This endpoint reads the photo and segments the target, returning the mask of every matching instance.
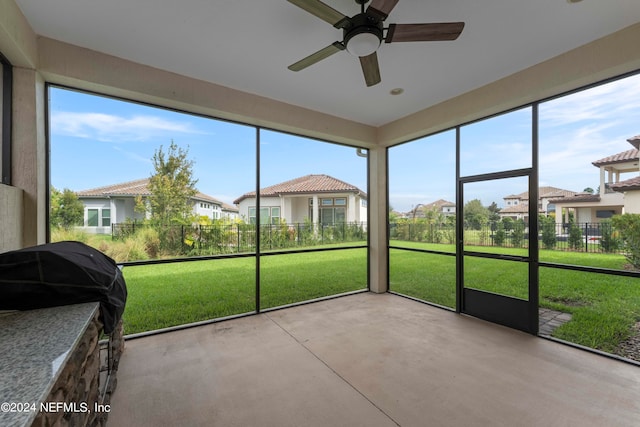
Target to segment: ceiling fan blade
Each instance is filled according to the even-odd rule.
[[[334,42],[334,43],[312,54],[293,64],[288,67],[289,70],[294,71],[299,71],[312,65],[336,53],[345,49],[345,47],[342,43],[338,42]]]
[[[375,52],[367,56],[359,58],[367,87],[375,85],[381,82],[380,72],[378,62],[377,53]]]
[[[383,21],[386,19],[399,0],[372,0],[371,4],[367,7],[367,13],[371,14],[375,16],[379,19]]]
[[[318,0],[287,0],[291,3],[301,8],[319,18],[329,23],[337,28],[342,28],[350,22],[347,16]]]
[[[385,43],[398,42],[423,41],[432,41],[455,40],[461,33],[465,25],[465,22],[452,22],[450,23],[435,23],[413,24],[390,24],[385,39]]]

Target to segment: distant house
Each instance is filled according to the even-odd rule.
[[[556,215],[556,223],[569,222],[569,212],[573,212],[577,223],[596,223],[611,217],[616,214],[629,213],[640,213],[640,178],[639,155],[640,136],[636,136],[627,140],[634,148],[592,162],[592,164],[600,169],[600,185],[598,194],[587,194],[583,193],[577,194],[572,197],[557,198],[550,201],[556,204],[557,208],[564,212],[564,215]],[[621,175],[634,175],[631,179],[621,180]]]
[[[402,217],[409,218],[423,218],[426,216],[426,212],[433,211],[441,214],[445,216],[451,216],[455,215],[456,211],[456,207],[455,203],[442,199],[429,203],[425,204],[420,204],[416,205],[413,209],[404,215]]]
[[[129,220],[142,220],[150,214],[135,212],[135,201],[138,196],[144,199],[151,195],[149,188],[149,178],[132,181],[75,192],[84,207],[84,230],[90,233],[103,234],[111,234],[111,223],[120,223]],[[199,216],[205,216],[212,219],[226,218],[231,219],[237,218],[238,210],[234,207],[205,194],[199,192],[192,198],[193,208],[193,213]]]
[[[301,223],[308,220],[314,223],[330,224],[348,222],[367,223],[367,194],[355,186],[330,176],[322,174],[314,175],[312,174],[290,180],[260,189],[260,223],[265,224],[275,224],[284,221],[288,223]],[[233,202],[238,206],[240,217],[251,223],[255,223],[257,215],[256,192],[247,192]]]
[[[521,219],[528,223],[529,215],[529,192],[527,191],[522,193],[506,196],[503,199],[505,207],[501,209],[498,213],[500,217],[509,217],[513,219]],[[543,186],[538,189],[538,214],[548,215],[556,211],[556,205],[550,201],[559,198],[572,196],[578,193],[572,191],[550,186]]]

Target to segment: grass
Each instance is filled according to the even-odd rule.
[[[129,291],[129,297],[124,317],[125,333],[129,334],[231,315],[255,311],[255,258],[248,257],[125,267],[124,273]],[[640,279],[540,267],[540,306],[572,313],[573,319],[553,332],[556,337],[579,344],[611,352],[631,333],[633,324],[640,319]],[[367,288],[366,249],[355,248],[343,250],[263,256],[261,260],[261,309]],[[390,249],[390,290],[452,308],[455,307],[455,257],[451,256]],[[527,299],[527,264],[483,258],[465,257],[465,286]],[[548,262],[620,269],[626,264],[623,255],[595,254],[541,250],[540,259]],[[467,247],[467,249],[526,256],[526,249]],[[401,242],[404,247],[451,251],[454,245],[433,245],[421,243]]]
[[[255,258],[248,257],[124,267],[124,272],[129,294],[123,319],[125,335],[237,314],[255,312]],[[349,249],[337,251],[301,253],[267,256],[261,258],[261,308],[267,308],[367,288],[366,249]]]
[[[571,313],[572,320],[554,331],[554,336],[568,341],[609,352],[613,352],[620,342],[629,336],[633,326],[640,318],[640,279],[627,277],[573,271],[542,267],[540,271],[540,306]],[[414,252],[392,249],[390,253],[390,290],[452,308],[455,308],[455,257],[442,255]],[[465,286],[525,299],[527,298],[527,269],[524,263],[465,257]],[[620,255],[572,253],[540,250],[540,258],[549,262],[621,269],[626,260]]]

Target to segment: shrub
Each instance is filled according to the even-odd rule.
[[[632,266],[636,269],[640,269],[640,214],[625,214],[621,215],[617,215],[612,218],[612,224],[620,233],[620,237],[623,243],[623,247],[625,252],[625,256]]]
[[[503,246],[506,239],[506,235],[505,228],[502,222],[498,222],[497,225],[496,230],[493,237],[494,243],[499,246]]]
[[[524,243],[524,234],[525,226],[524,221],[521,219],[514,222],[512,228],[513,226],[511,237],[513,247],[522,247]],[[555,236],[554,239],[555,241]]]
[[[80,230],[72,229],[67,229],[59,227],[52,227],[51,230],[50,242],[71,241],[78,241],[89,245],[90,236],[85,232]]]
[[[542,243],[546,249],[551,249],[555,248],[557,242],[556,237],[556,227],[555,220],[550,217],[540,216],[540,226],[542,234]]]
[[[453,226],[445,226],[445,227],[442,231],[443,238],[446,243],[451,244],[455,243],[456,231],[455,227]]]
[[[583,237],[582,229],[576,224],[572,221],[569,226],[568,244],[571,249],[578,250],[582,248],[584,240],[584,235]]]
[[[154,259],[159,257],[160,253],[160,242],[159,233],[154,229],[150,227],[141,227],[135,234],[133,238],[140,241],[140,243],[145,247],[145,252],[149,258]]]
[[[600,240],[600,245],[603,251],[608,252],[615,252],[619,250],[622,244],[621,240],[620,242],[619,232],[614,228],[611,220],[603,220],[600,224],[601,237]]]
[[[105,247],[104,253],[112,258],[117,262],[123,262],[149,259],[149,257],[145,250],[145,244],[143,238],[129,237],[122,241],[115,241]]]

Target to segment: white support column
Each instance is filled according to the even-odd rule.
[[[369,160],[369,201],[368,205],[369,209],[369,222],[368,227],[370,246],[370,288],[372,292],[379,293],[385,293],[388,289],[388,262],[387,219],[388,202],[387,197],[387,150],[381,147],[368,150]]]
[[[313,222],[314,226],[318,224],[319,222],[319,200],[317,195],[313,195],[313,204],[312,208],[313,216]]]

